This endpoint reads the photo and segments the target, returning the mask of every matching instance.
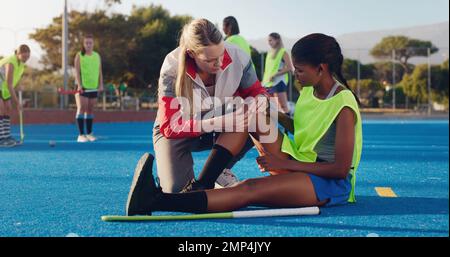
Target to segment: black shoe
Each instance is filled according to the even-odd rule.
[[[203,185],[198,182],[197,180],[193,179],[187,183],[184,187],[180,193],[185,193],[199,191],[210,189]]]
[[[126,216],[143,215],[151,215],[153,203],[163,194],[161,188],[156,185],[152,172],[152,169],[154,158],[151,154],[146,153],[142,156],[137,165],[135,171],[132,183],[128,197],[126,208]]]

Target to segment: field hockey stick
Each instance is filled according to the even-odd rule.
[[[58,88],[57,92],[62,95],[73,95],[81,93],[89,93],[98,92],[98,90],[97,89],[87,90],[66,90],[62,88]]]
[[[64,95],[74,95],[82,92],[78,90],[65,90],[61,88],[60,88],[57,90],[59,94]]]
[[[239,211],[219,213],[198,214],[188,215],[173,215],[151,216],[101,216],[102,221],[109,222],[133,222],[156,221],[173,221],[194,220],[217,219],[227,219],[250,218],[275,217],[292,216],[304,216],[319,215],[321,210],[317,207],[309,207],[305,208],[281,209],[270,209],[247,211]]]
[[[19,91],[19,103],[21,107],[19,112],[19,116],[20,134],[20,143],[22,144],[24,142],[25,134],[24,136],[23,121],[23,104],[22,91]]]

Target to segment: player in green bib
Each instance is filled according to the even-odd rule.
[[[288,53],[284,47],[283,42],[281,36],[277,33],[271,33],[268,38],[268,42],[271,48],[266,57],[264,75],[262,83],[266,87],[267,91],[277,99],[280,108],[285,114],[290,114],[288,103],[287,93],[289,82],[289,73],[293,71],[292,61]]]
[[[76,94],[77,106],[77,112],[76,116],[79,132],[77,142],[82,143],[96,141],[96,138],[93,133],[94,108],[97,102],[98,93],[103,91],[103,80],[101,58],[99,54],[94,51],[94,40],[93,36],[88,34],[84,37],[82,51],[77,54],[75,58],[76,79],[78,94]]]
[[[354,93],[350,90],[342,73],[343,56],[340,47],[335,38],[322,34],[311,34],[299,40],[294,46],[292,50],[296,79],[304,86],[297,103],[293,119],[281,113],[279,122],[293,134],[293,140],[279,131],[274,142],[263,142],[260,132],[252,133],[256,147],[260,155],[256,160],[261,172],[268,172],[272,176],[246,180],[230,188],[175,194],[164,193],[155,183],[152,171],[153,157],[147,154],[142,157],[136,168],[126,208],[128,215],[149,215],[155,211],[172,211],[197,213],[233,211],[251,205],[258,205],[274,207],[289,207],[326,206],[344,205],[355,200],[356,173],[360,164],[362,149],[362,124],[359,108],[359,102]],[[273,124],[273,129],[277,129],[277,124]]]
[[[251,49],[250,45],[245,39],[245,38],[240,35],[240,31],[238,23],[235,17],[231,16],[227,16],[223,21],[223,30],[226,36],[225,41],[235,45],[242,49],[245,52],[250,56],[251,56]]]
[[[223,30],[226,36],[225,41],[232,44],[236,45],[251,57],[252,56],[252,52],[250,44],[247,42],[245,38],[240,35],[240,32],[239,25],[235,17],[231,16],[227,16],[223,21]],[[252,64],[253,68],[256,70],[255,66],[256,65]]]
[[[16,89],[22,77],[26,67],[25,64],[28,60],[30,56],[30,48],[26,45],[20,45],[13,55],[4,58],[0,60],[0,133],[0,147],[12,147],[16,145],[17,141],[11,137],[10,130],[11,132],[10,117],[13,111],[12,103],[16,106],[18,114],[22,111],[22,107],[17,95]]]

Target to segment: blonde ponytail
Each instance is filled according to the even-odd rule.
[[[223,42],[223,37],[220,31],[216,28],[214,24],[208,20],[204,19],[196,19],[185,25],[181,33],[179,46],[180,50],[179,56],[178,71],[175,87],[176,96],[186,98],[190,104],[191,115],[193,110],[193,81],[186,73],[187,69],[186,65],[189,57],[187,51],[189,50],[195,53],[199,53],[204,48],[211,45],[217,45]]]
[[[187,66],[186,62],[188,57],[187,50],[188,50],[185,44],[184,36],[186,35],[185,30],[188,28],[185,26],[182,34],[180,40],[180,49],[178,67],[178,71],[175,89],[176,95],[178,97],[183,97],[188,99],[189,103],[191,103],[191,108],[192,110],[193,96],[193,83],[191,79],[187,76],[186,72],[187,70]]]

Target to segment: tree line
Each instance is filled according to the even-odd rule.
[[[129,15],[114,13],[109,13],[105,10],[96,10],[92,12],[70,11],[69,16],[69,56],[72,61],[81,48],[81,42],[83,34],[93,34],[95,38],[95,49],[102,55],[105,82],[118,84],[125,81],[130,87],[139,88],[147,88],[148,84],[157,85],[160,69],[165,56],[172,50],[177,47],[179,34],[183,26],[193,18],[189,16],[172,15],[160,5],[151,5],[146,7],[134,7]],[[412,57],[427,56],[429,48],[432,54],[440,50],[430,42],[413,39],[403,36],[391,36],[382,39],[371,51],[371,55],[377,59],[375,63],[359,65],[361,79],[358,84],[357,78],[358,60],[345,59],[343,66],[343,72],[352,88],[359,91],[365,106],[378,107],[377,100],[383,98],[388,102],[390,95],[386,88],[395,86],[398,91],[398,103],[415,104],[426,103],[428,98],[427,83],[428,65],[412,65],[410,61]],[[61,47],[62,15],[53,19],[51,24],[30,34],[30,38],[36,40],[45,53],[42,59],[43,69],[27,71],[27,79],[38,85],[48,84],[57,85],[63,84],[60,73],[62,51]],[[448,60],[440,65],[433,65],[431,70],[432,90],[432,97],[433,101],[443,104],[448,108]],[[252,47],[252,57],[259,77],[262,77],[261,71],[260,53]],[[394,56],[397,67],[396,76],[393,80],[393,67],[392,60]],[[120,0],[104,0],[108,6],[121,2]],[[155,85],[150,89],[154,95],[157,89]],[[390,85],[394,79],[397,85]],[[391,55],[395,50],[395,56]]]

